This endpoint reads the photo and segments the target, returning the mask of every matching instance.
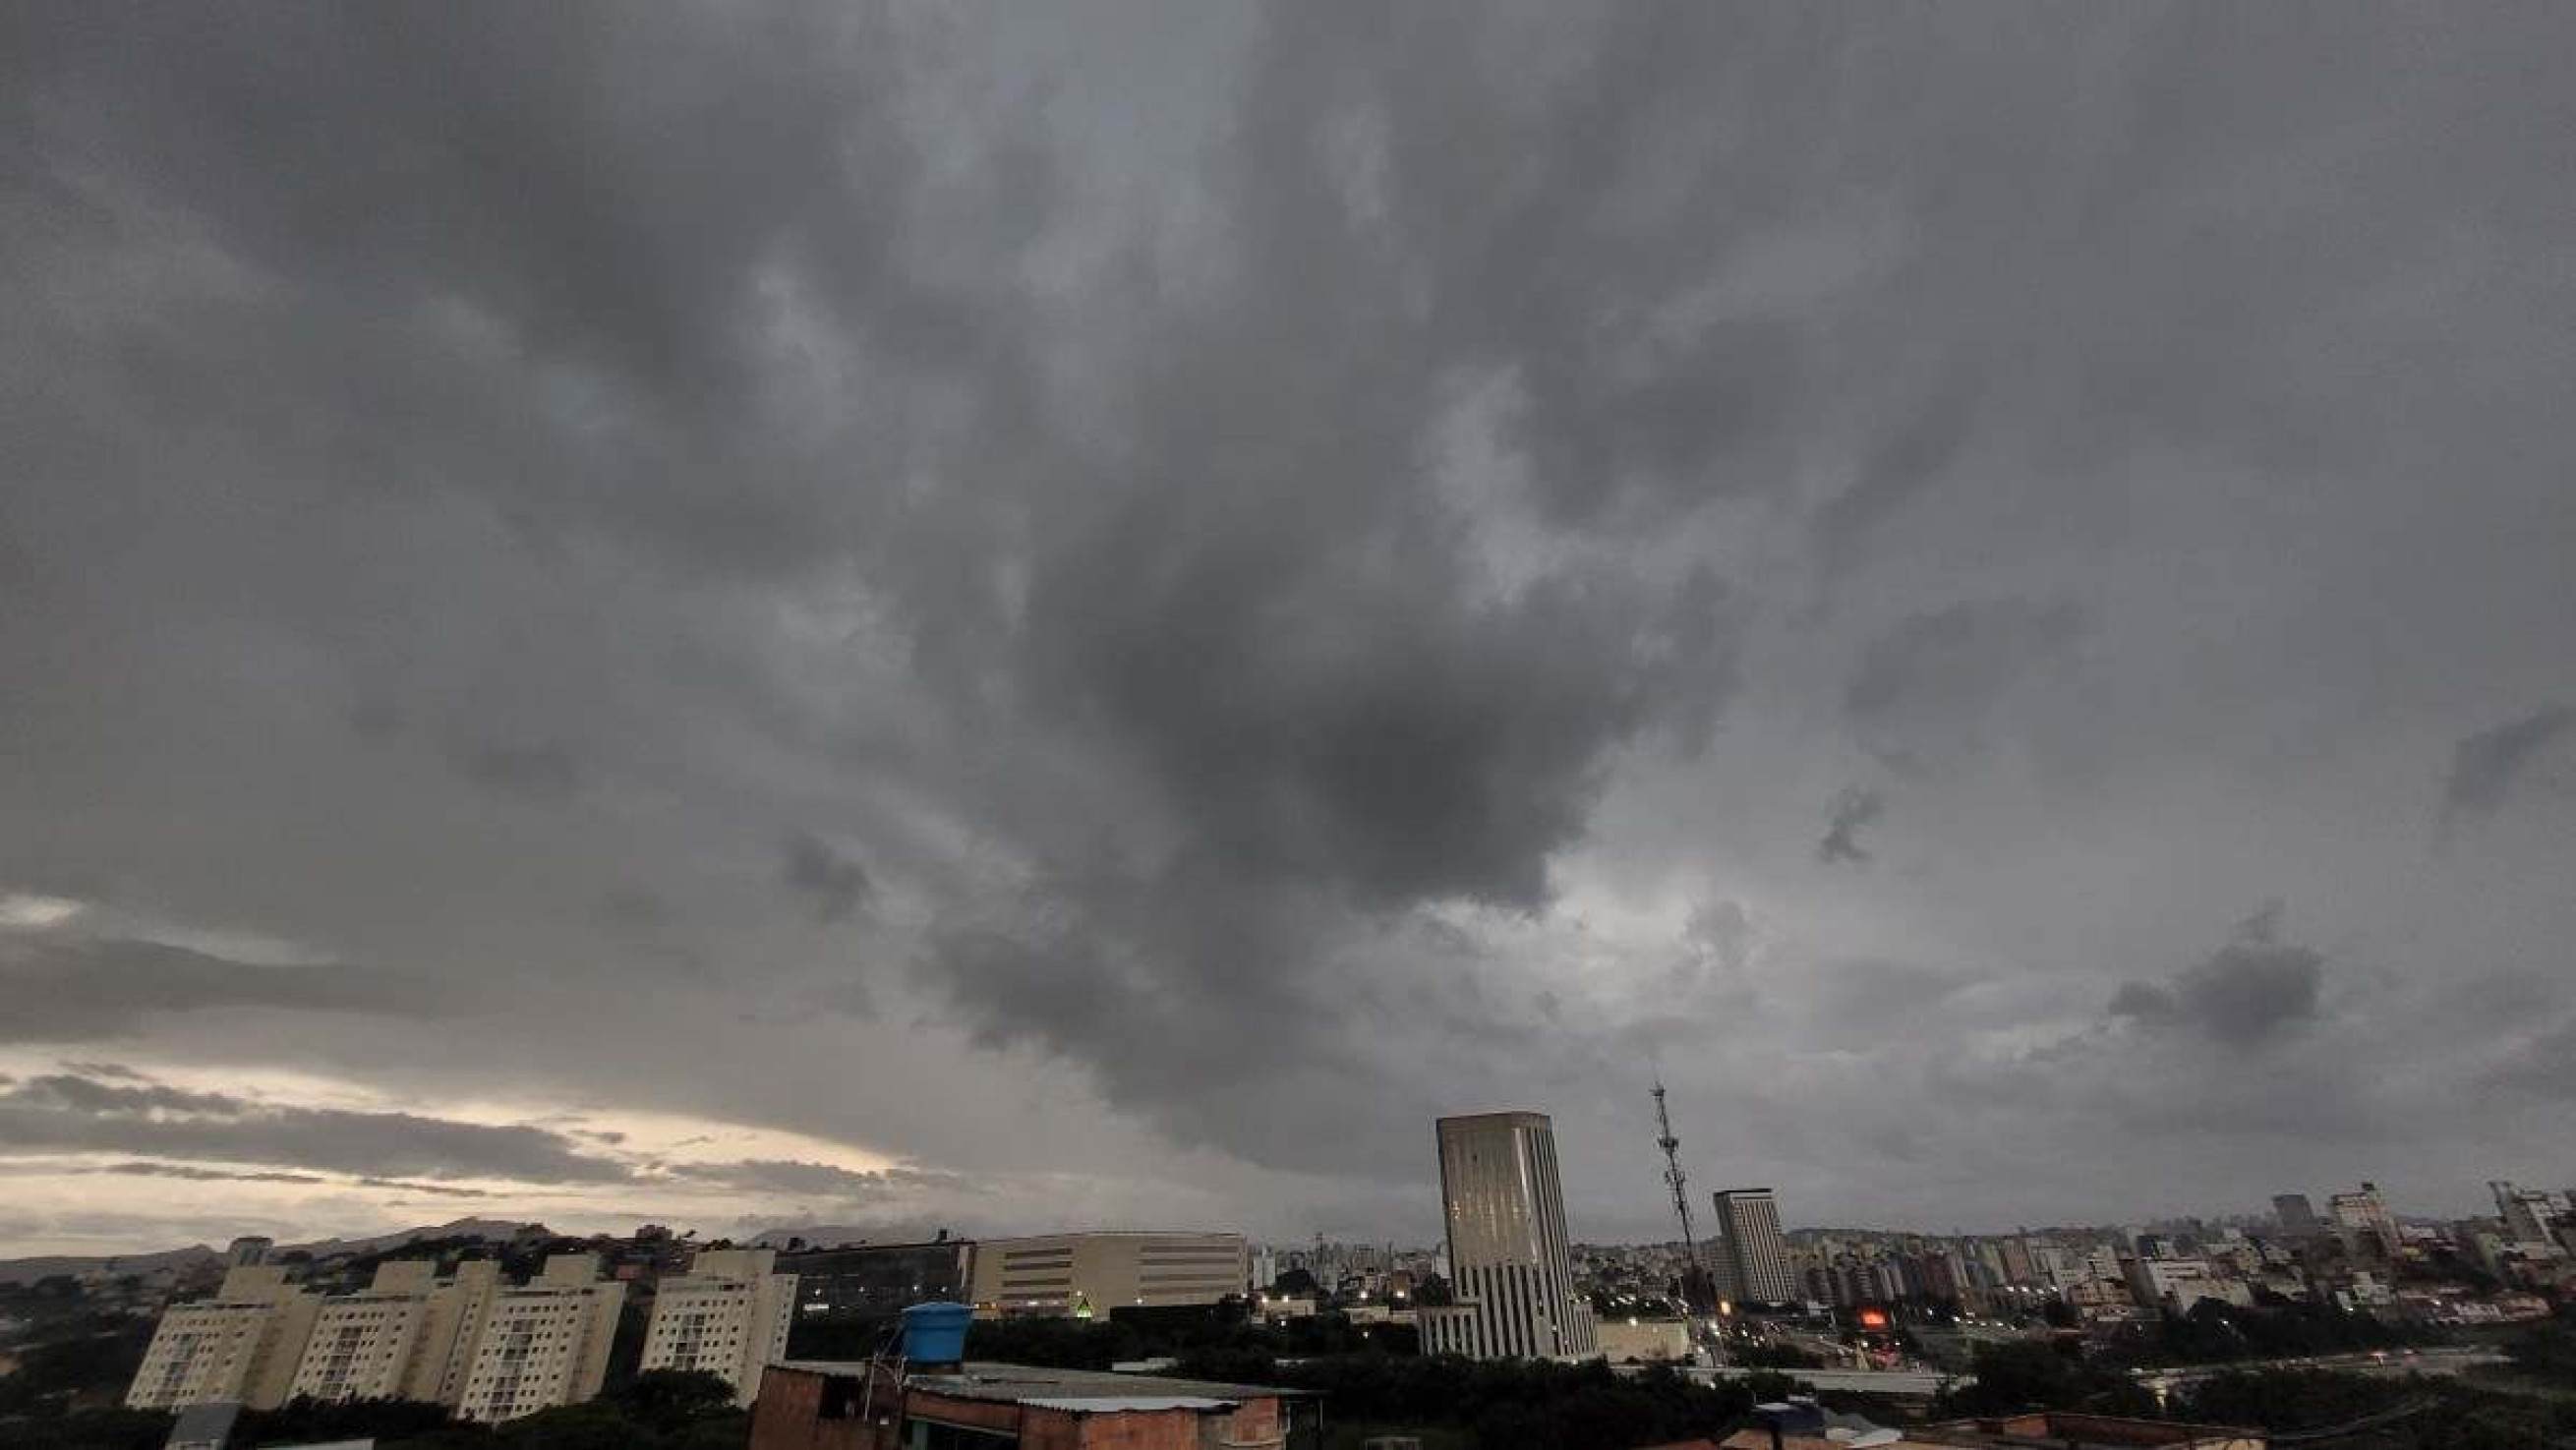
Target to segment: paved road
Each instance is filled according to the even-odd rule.
[[[2461,1346],[2426,1348],[2410,1353],[2395,1349],[2382,1354],[2356,1353],[2172,1367],[2143,1372],[2137,1378],[2152,1387],[2168,1388],[2193,1383],[2230,1371],[2270,1369],[2320,1369],[2392,1377],[2420,1374],[2447,1378],[2481,1366],[2505,1363],[2505,1356],[2490,1348]]]

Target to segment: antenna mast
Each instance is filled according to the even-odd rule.
[[[1666,1158],[1667,1166],[1663,1176],[1671,1191],[1673,1203],[1682,1231],[1686,1262],[1684,1297],[1687,1306],[1694,1291],[1706,1281],[1697,1247],[1686,1188],[1686,1180],[1678,1159],[1679,1142],[1672,1132],[1666,1101],[1666,1089],[1658,1077],[1652,1089],[1659,1130],[1658,1145]]]

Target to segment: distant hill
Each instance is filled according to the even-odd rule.
[[[469,1238],[506,1243],[524,1230],[545,1231],[541,1223],[467,1217],[434,1226],[412,1228],[368,1237],[323,1239],[307,1243],[277,1245],[278,1251],[299,1250],[318,1258],[375,1253],[423,1240]]]
[[[0,1261],[0,1284],[30,1283],[53,1275],[78,1275],[96,1271],[119,1273],[149,1274],[162,1270],[188,1271],[202,1270],[222,1260],[220,1252],[201,1244],[185,1248],[147,1253],[104,1256],[46,1256]]]
[[[201,1244],[179,1249],[133,1254],[97,1256],[49,1256],[0,1261],[0,1284],[29,1283],[54,1275],[94,1272],[149,1274],[166,1268],[184,1272],[208,1269],[222,1262],[222,1252]],[[373,1236],[277,1245],[277,1251],[300,1250],[318,1259],[380,1252],[421,1240],[467,1238],[506,1242],[525,1229],[543,1230],[542,1224],[468,1217],[437,1226],[411,1228]]]

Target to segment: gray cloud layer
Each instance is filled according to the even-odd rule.
[[[0,519],[0,672],[45,684],[0,707],[0,885],[322,946],[351,973],[22,933],[0,964],[41,989],[3,1037],[321,1067],[372,1080],[649,1104],[845,1137],[978,1180],[1003,1163],[1208,1186],[1205,1213],[1332,1223],[1420,1202],[1429,1113],[1528,1100],[1555,1107],[1604,1226],[1655,1220],[1632,1099],[1654,1049],[1728,1173],[1891,1215],[2110,1213],[2127,1190],[2260,1197],[2249,1174],[2339,1175],[2371,1134],[2433,1194],[2501,1172],[2525,1089],[2486,1054],[2498,1025],[2568,1021],[2565,797],[2521,791],[2556,736],[2576,589],[2564,340],[2576,331],[2576,109],[2534,57],[2576,44],[2564,12],[2151,5],[2027,14],[1849,5],[1771,14],[1692,5],[656,9],[573,5],[17,12],[0,47],[0,257],[14,280],[0,366],[13,446]],[[241,1104],[159,1119],[46,1099],[13,1106],[15,1130],[106,1150],[432,1179],[467,1166],[576,1177],[595,1156],[566,1140],[396,1125],[400,1149],[287,1159],[279,1121]],[[1883,801],[1846,783],[1894,776],[1926,858],[1848,872]],[[2172,976],[2248,898],[2285,897],[2334,965],[2265,929]],[[2133,1171],[2066,1170],[2108,1122],[2132,1131]],[[2491,1096],[2498,1112],[2432,1125],[2401,1097]],[[2400,1055],[2410,1071],[2348,1084],[2330,1049]],[[2428,864],[2424,820],[2488,823]],[[264,1020],[290,1004],[335,1008],[328,1031]]]

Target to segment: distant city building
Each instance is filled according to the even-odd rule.
[[[2386,1257],[2395,1253],[2401,1238],[2394,1218],[2374,1183],[2364,1181],[2358,1190],[2331,1195],[2328,1212],[2337,1231],[2356,1252]]]
[[[460,1418],[482,1421],[506,1420],[595,1397],[604,1383],[608,1357],[628,1288],[623,1281],[602,1280],[596,1254],[550,1255],[538,1277],[525,1285],[500,1288],[490,1299],[456,1406]]]
[[[1574,1292],[1557,1158],[1549,1117],[1536,1112],[1504,1112],[1439,1119],[1437,1133],[1454,1305],[1419,1312],[1422,1348],[1428,1353],[1456,1353],[1479,1359],[1510,1357],[1581,1359],[1599,1353],[1591,1310]]]
[[[1781,1228],[1775,1195],[1768,1187],[1718,1191],[1714,1196],[1719,1231],[1723,1236],[1720,1248],[1727,1269],[1721,1281],[1738,1302],[1771,1305],[1785,1304],[1799,1297],[1788,1245]]]
[[[660,1283],[638,1368],[698,1370],[716,1373],[734,1388],[737,1405],[756,1400],[765,1365],[786,1357],[791,1319],[796,1305],[796,1276],[774,1272],[774,1249],[700,1250],[685,1276],[664,1279]]]
[[[2236,1281],[2219,1279],[2206,1260],[2196,1258],[2142,1257],[2127,1261],[2126,1278],[2137,1304],[2147,1308],[2168,1307],[2186,1311],[2205,1297],[2238,1304],[2250,1302],[2250,1295]]]
[[[1211,1305],[1244,1293],[1248,1269],[1247,1244],[1240,1234],[1097,1231],[978,1241],[970,1257],[973,1302],[978,1312],[989,1316],[1045,1315],[1102,1316],[1119,1306],[1157,1307]]]
[[[244,1236],[231,1239],[226,1251],[227,1267],[246,1267],[264,1264],[274,1245],[273,1239],[262,1236]]]
[[[232,1400],[256,1409],[273,1409],[286,1401],[321,1304],[320,1298],[288,1284],[282,1266],[248,1265],[229,1269],[212,1300],[170,1306],[164,1313],[124,1403],[132,1409],[163,1410]]]
[[[2520,1188],[2512,1182],[2499,1180],[2488,1183],[2503,1224],[2505,1240],[2517,1244],[2554,1244],[2553,1222],[2568,1213],[2568,1203],[2562,1196],[2545,1190]]]
[[[2322,1226],[2307,1194],[2292,1193],[2277,1195],[2272,1200],[2276,1221],[2285,1235],[2301,1239],[2315,1237],[2321,1230]]]

